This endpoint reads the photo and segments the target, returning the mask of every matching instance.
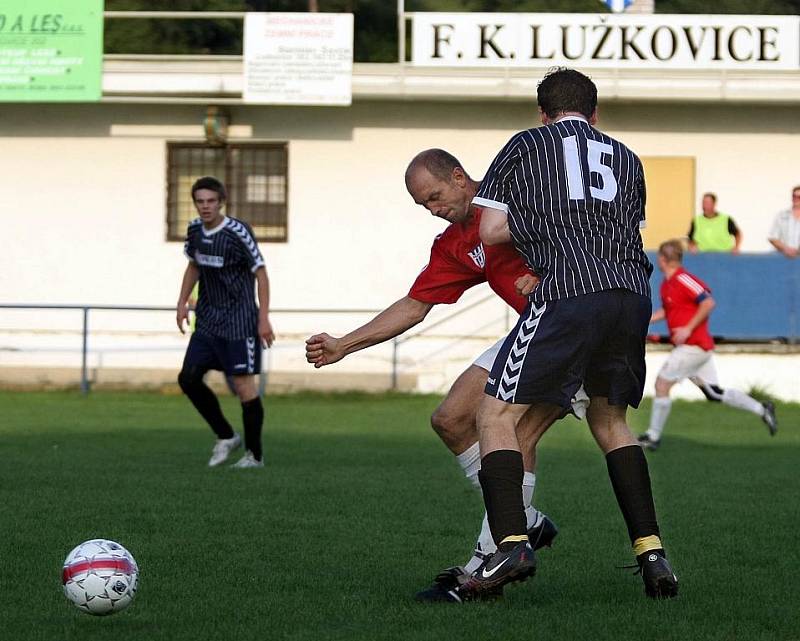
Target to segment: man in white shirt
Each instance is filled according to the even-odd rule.
[[[780,252],[788,258],[796,258],[800,253],[800,184],[792,189],[792,207],[777,214],[775,218],[768,237],[769,242]]]

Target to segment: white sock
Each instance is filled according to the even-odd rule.
[[[656,441],[660,439],[666,422],[670,412],[672,400],[668,397],[656,397],[653,401],[650,418],[650,423],[647,432],[647,434],[651,440]]]
[[[483,519],[479,536],[476,543],[476,552],[480,552],[480,555],[474,554],[465,565],[464,568],[467,573],[472,573],[482,564],[486,555],[494,553],[497,549],[492,536],[486,512]]]
[[[480,448],[478,441],[460,454],[456,456],[457,459],[468,480],[477,488],[481,489],[480,483],[478,477],[478,473],[481,466]]]
[[[529,529],[538,523],[542,516],[540,512],[533,506],[533,497],[536,479],[535,473],[531,472],[524,472],[522,488],[523,500],[523,504],[525,508],[527,527]]]
[[[732,407],[749,411],[760,416],[764,416],[764,406],[758,401],[741,391],[734,389],[724,389],[722,399],[723,403]]]
[[[483,561],[483,555],[492,553],[497,549],[492,537],[486,514],[484,515],[480,533],[476,542],[476,552],[480,552],[481,556],[474,554],[464,566],[466,573],[472,573],[480,566]],[[481,490],[478,474],[481,466],[480,450],[478,441],[456,457],[468,480],[477,488]]]

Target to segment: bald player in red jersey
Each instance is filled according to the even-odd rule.
[[[663,430],[671,408],[670,390],[675,383],[687,378],[697,385],[709,401],[721,403],[751,412],[761,417],[772,436],[777,432],[777,425],[774,404],[770,402],[760,402],[739,390],[720,387],[713,358],[714,340],[708,329],[709,316],[715,305],[710,289],[704,282],[682,267],[683,245],[679,240],[671,240],[660,244],[656,262],[664,277],[660,290],[663,307],[652,314],[651,322],[666,320],[674,348],[660,370],[655,385],[656,394],[653,403],[648,430],[637,439],[644,449],[654,450],[659,448]]]
[[[518,312],[525,308],[528,294],[538,281],[511,244],[483,247],[479,237],[479,213],[469,206],[480,184],[471,179],[458,160],[443,149],[430,149],[420,153],[410,162],[405,175],[406,186],[414,201],[450,224],[434,241],[429,262],[416,279],[407,295],[394,303],[366,324],[340,338],[323,333],[312,336],[306,342],[306,360],[317,368],[337,362],[349,354],[395,337],[422,321],[435,305],[455,303],[467,289],[485,282],[505,301]],[[495,357],[502,343],[503,338],[477,358],[458,378],[431,418],[432,427],[457,459],[468,479],[479,489],[480,455],[476,422],[476,413]],[[527,414],[517,428],[524,459],[523,500],[525,504],[529,538],[535,548],[550,544],[558,529],[547,516],[537,511],[532,502],[535,480],[535,449],[539,436],[562,415],[549,408]],[[422,601],[460,601],[456,588],[468,578],[496,548],[485,517],[474,553],[467,563],[441,572],[430,587],[417,593],[416,598]],[[584,395],[573,402],[573,411],[582,417],[588,400]]]

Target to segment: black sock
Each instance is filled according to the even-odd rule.
[[[181,372],[178,380],[183,391],[201,415],[206,421],[219,439],[229,439],[235,435],[232,427],[225,418],[222,412],[217,398],[210,388],[202,381],[202,377],[190,377]]]
[[[481,458],[481,469],[478,474],[483,493],[489,523],[493,539],[500,550],[505,551],[514,547],[519,541],[500,543],[507,537],[525,535],[527,531],[527,523],[522,499],[523,461],[521,453],[513,450],[497,450]]]
[[[629,445],[609,452],[606,457],[609,476],[618,502],[627,526],[632,544],[638,538],[649,536],[660,536],[652,493],[647,461],[640,445]]]
[[[261,435],[264,415],[263,407],[259,396],[249,401],[242,402],[242,411],[245,439],[245,446],[253,455],[256,460],[261,460],[262,456]]]

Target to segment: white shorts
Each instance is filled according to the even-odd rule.
[[[685,378],[698,379],[710,385],[718,384],[717,372],[713,358],[713,351],[707,351],[695,345],[679,345],[673,349],[659,371],[658,377],[671,382],[677,382]]]
[[[494,362],[506,338],[502,337],[493,345],[481,354],[472,364],[489,372],[491,372]],[[573,413],[577,418],[581,419],[585,418],[586,412],[589,405],[589,398],[582,385],[572,399],[572,409]]]
[[[491,373],[491,371],[494,361],[506,337],[503,337],[480,355],[472,364]]]

